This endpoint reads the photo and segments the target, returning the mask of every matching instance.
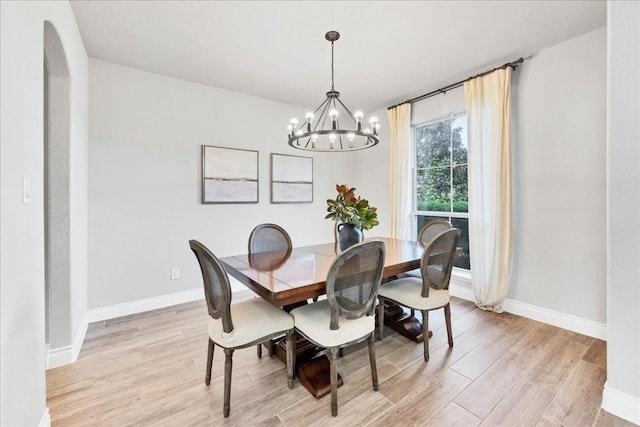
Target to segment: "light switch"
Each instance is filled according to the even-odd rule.
[[[180,279],[180,272],[179,268],[172,268],[171,271],[171,280],[176,280]]]

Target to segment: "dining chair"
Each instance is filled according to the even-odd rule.
[[[381,286],[378,295],[379,302],[378,309],[378,315],[380,339],[383,339],[384,305],[385,300],[420,311],[423,317],[422,326],[422,333],[424,349],[424,360],[429,361],[429,349],[428,312],[436,309],[444,308],[449,347],[453,347],[453,339],[451,325],[449,286],[451,272],[454,260],[457,253],[457,245],[461,230],[453,228],[439,232],[428,244],[422,255],[420,267],[421,277],[405,277],[390,281]]]
[[[292,249],[292,242],[290,236],[283,228],[278,225],[269,223],[257,225],[250,234],[248,245],[248,253],[256,253],[276,251],[286,251]]]
[[[452,228],[452,224],[448,221],[444,219],[435,219],[427,222],[420,230],[418,234],[418,242],[425,246],[435,237],[441,232],[448,229]]]
[[[254,254],[268,252],[288,252],[289,256],[292,249],[292,242],[288,233],[280,225],[269,223],[264,223],[255,227],[250,234],[248,242],[248,252],[250,257]],[[269,355],[272,356],[275,350],[275,344],[271,339],[269,345]],[[257,343],[257,354],[260,359],[262,356],[262,343]]]
[[[205,383],[210,384],[215,344],[224,349],[225,357],[224,384],[224,398],[223,411],[224,417],[228,417],[230,410],[230,396],[232,369],[232,358],[234,350],[255,345],[266,340],[286,335],[286,353],[288,385],[292,389],[294,376],[293,367],[293,360],[295,353],[294,326],[293,317],[283,310],[273,306],[262,298],[256,298],[233,303],[229,279],[227,274],[217,257],[203,244],[195,240],[190,240],[189,244],[197,259],[201,269],[203,280],[205,297],[210,318],[208,324],[208,353],[206,370]]]
[[[328,350],[330,363],[331,411],[333,416],[337,416],[337,350],[368,339],[368,343],[373,389],[378,391],[378,384],[374,343],[375,325],[374,307],[378,290],[380,286],[385,255],[385,244],[379,240],[354,245],[339,255],[332,264],[327,274],[326,285],[327,299],[296,308],[289,313],[294,317],[296,331],[314,344]]]
[[[448,221],[444,219],[433,219],[424,224],[420,231],[419,230],[417,241],[425,248],[431,240],[441,232],[452,228],[452,224]],[[420,269],[415,269],[398,275],[397,278],[410,277],[414,277],[421,278],[421,273]],[[415,314],[414,309],[411,309],[410,316],[414,318]]]

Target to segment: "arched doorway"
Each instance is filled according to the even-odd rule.
[[[68,65],[63,46],[57,31],[49,21],[44,21],[44,112],[44,175],[45,285],[45,327],[46,343],[49,348],[48,365],[57,365],[64,364],[72,344],[71,298],[70,208],[70,78]],[[51,355],[57,356],[59,360],[51,360]]]

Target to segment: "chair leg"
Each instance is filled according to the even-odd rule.
[[[257,357],[260,358],[262,357],[262,343],[258,343],[257,346]]]
[[[423,309],[421,312],[423,317],[422,326],[423,343],[424,349],[424,359],[427,363],[429,359],[429,342],[428,311]]]
[[[286,361],[287,369],[288,385],[290,389],[293,388],[294,375],[295,369],[295,344],[294,329],[286,332]]]
[[[375,332],[374,330],[368,338],[369,354],[370,362],[372,378],[373,389],[378,392],[378,383],[377,370],[375,352]]]
[[[337,358],[338,348],[333,346],[330,350],[330,375],[331,397],[331,410],[332,416],[337,416],[337,409],[338,405],[337,398]]]
[[[212,367],[213,362],[214,348],[214,343],[210,338],[208,341],[208,351],[207,362],[206,371],[205,384],[208,385],[210,384]]]
[[[450,304],[448,303],[444,308],[446,325],[448,337],[448,341],[449,347],[453,347],[453,340],[451,322],[451,313]]]
[[[232,364],[232,358],[234,349],[224,348],[225,355],[224,392],[224,399],[223,414],[225,418],[229,416],[230,408],[230,396],[231,386]]]
[[[269,357],[273,357],[274,353],[275,355],[275,350],[276,344],[274,340],[272,339],[270,340],[269,351]]]
[[[380,297],[378,297],[378,329],[379,339],[382,340],[383,338],[384,316],[384,299]]]

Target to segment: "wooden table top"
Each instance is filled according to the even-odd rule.
[[[316,245],[294,248],[290,251],[282,252],[268,252],[248,255],[246,254],[222,258],[220,260],[229,274],[237,279],[257,294],[279,307],[304,301],[325,294],[326,290],[326,279],[329,268],[336,257],[335,243]],[[385,243],[386,252],[383,278],[388,278],[420,267],[420,260],[424,249],[418,242],[397,239],[373,237],[365,239],[365,241],[379,240]]]

